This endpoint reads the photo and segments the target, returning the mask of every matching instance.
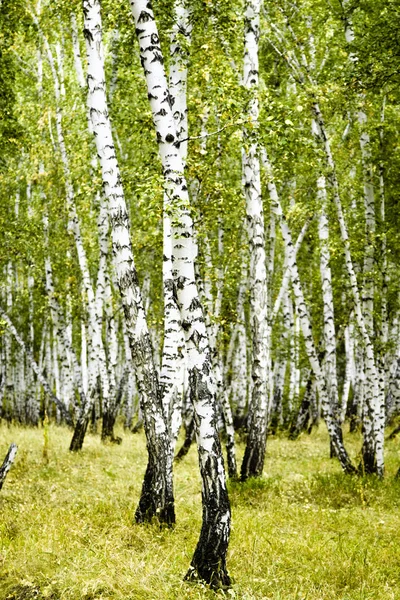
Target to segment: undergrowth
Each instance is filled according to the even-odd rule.
[[[10,442],[15,441],[19,447],[15,463],[0,494],[0,600],[101,600],[191,600],[223,597],[201,585],[182,582],[198,539],[201,522],[201,498],[195,447],[183,461],[175,466],[175,490],[177,525],[173,530],[161,530],[155,525],[135,525],[133,519],[146,463],[144,434],[121,433],[124,439],[121,446],[101,444],[99,437],[88,434],[82,452],[73,455],[67,451],[72,432],[50,424],[45,458],[43,451],[43,430],[1,426],[0,430],[0,457],[4,456]],[[383,481],[370,477],[361,478],[342,474],[337,462],[329,459],[329,443],[322,425],[319,430],[294,442],[279,437],[269,439],[263,478],[244,483],[230,482],[229,487],[233,516],[233,528],[227,564],[235,584],[225,597],[246,600],[387,600],[400,598],[400,530],[398,524],[400,500],[400,481],[394,478],[400,462],[399,441],[388,441],[386,452],[387,476]],[[360,445],[359,435],[346,435],[346,443],[355,461]]]

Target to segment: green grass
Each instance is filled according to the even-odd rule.
[[[48,463],[43,460],[43,429],[6,428],[0,427],[0,458],[4,456],[10,442],[15,441],[19,447],[16,461],[0,494],[0,599],[92,600],[96,599],[141,600],[203,599],[221,597],[200,585],[182,582],[197,541],[201,522],[201,502],[196,450],[192,448],[187,458],[175,467],[175,488],[177,524],[173,531],[161,530],[155,525],[138,526],[132,522],[145,467],[145,443],[143,435],[121,434],[124,438],[122,446],[103,446],[97,436],[88,435],[81,453],[73,455],[68,452],[69,430],[50,425]],[[233,589],[225,596],[246,600],[264,599],[285,600],[387,600],[400,598],[400,529],[399,524],[400,482],[393,477],[400,463],[399,441],[388,442],[386,451],[387,475],[384,481],[342,475],[337,462],[329,459],[327,435],[322,425],[317,432],[293,442],[280,438],[269,439],[264,478],[243,483],[230,483],[230,493],[233,515],[233,527],[228,560],[229,571],[234,580]],[[360,446],[360,437],[347,435],[346,443],[354,458]]]

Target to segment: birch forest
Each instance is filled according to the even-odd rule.
[[[0,464],[0,599],[111,600],[234,598],[246,600],[387,600],[399,598],[400,416],[400,101],[399,2],[389,0],[157,0],[0,0]]]

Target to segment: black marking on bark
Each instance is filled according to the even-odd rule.
[[[101,441],[106,442],[117,444],[121,444],[122,438],[114,435],[114,427],[116,419],[116,415],[111,408],[107,408],[103,410],[102,420],[102,424]]]
[[[185,331],[189,331],[191,326],[191,322],[189,321],[183,320],[182,323],[182,327],[184,330]]]
[[[138,21],[138,23],[142,23],[147,22],[153,20],[153,18],[151,14],[145,11],[142,11],[139,16]]]
[[[154,52],[153,57],[153,58],[151,61],[151,63],[160,62],[163,66],[164,62],[163,57],[159,52]]]
[[[137,523],[151,522],[155,517],[160,524],[164,524],[171,528],[175,523],[175,517],[173,493],[172,489],[160,489],[159,483],[163,475],[162,470],[164,466],[164,461],[160,461],[154,462],[149,453],[147,466],[144,478],[140,500],[135,513],[135,519]]]
[[[187,278],[183,276],[179,276],[176,281],[176,283],[177,289],[182,290],[184,289],[186,284]]]
[[[86,433],[89,421],[89,414],[85,415],[83,414],[78,417],[76,422],[72,439],[70,445],[69,450],[72,452],[76,452],[81,450],[83,445],[84,438]]]
[[[91,31],[85,28],[83,30],[84,38],[90,42],[93,42],[94,40],[94,38]]]
[[[181,448],[175,457],[175,461],[179,461],[183,459],[187,454],[193,441],[195,432],[195,421],[193,416],[186,427],[184,443]]]
[[[196,297],[194,297],[189,307],[189,311],[193,311],[197,309],[202,309],[201,304],[198,298]]]
[[[196,349],[198,349],[201,338],[201,336],[197,330],[194,330],[194,331],[192,334],[190,339],[192,340],[194,345],[195,345]]]
[[[168,133],[165,138],[166,142],[171,143],[174,141],[175,137],[170,133]],[[166,115],[166,110],[165,113]]]
[[[203,487],[202,495],[203,507],[203,517],[200,537],[188,572],[185,577],[186,580],[202,580],[209,584],[213,589],[228,589],[232,584],[226,568],[226,555],[229,541],[230,525],[230,508],[228,496],[226,490],[221,484],[217,470],[217,462],[214,456],[209,455],[201,466],[203,482],[208,480],[212,485]],[[222,526],[222,518],[228,515],[228,521]],[[216,443],[219,443],[218,437]]]

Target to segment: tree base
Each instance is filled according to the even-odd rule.
[[[87,418],[82,417],[77,420],[74,430],[73,436],[70,445],[69,450],[72,452],[80,451],[82,448],[84,439],[88,425],[89,420],[88,416]]]
[[[232,583],[228,573],[227,574],[226,568],[223,569],[213,570],[210,566],[204,565],[202,569],[198,568],[197,569],[192,566],[191,565],[184,579],[186,581],[204,583],[208,584],[212,590],[217,590],[221,589],[223,590],[227,590],[231,588]]]
[[[108,412],[103,412],[102,425],[101,441],[104,443],[121,444],[123,439],[114,435],[114,427],[116,419],[114,415]]]
[[[359,475],[369,475],[378,474],[376,462],[375,458],[374,453],[365,451],[363,451],[362,458],[358,468]]]
[[[263,472],[266,448],[266,434],[259,439],[252,439],[248,438],[244,455],[241,467],[241,481],[245,481],[251,477],[260,477]]]
[[[157,479],[165,478],[165,473],[160,469],[156,469],[149,461],[146,470],[142,487],[141,495],[138,506],[135,513],[135,519],[136,523],[150,523],[156,520],[161,524],[172,528],[176,521],[175,516],[173,492],[172,485],[170,490],[166,488],[163,499],[159,494],[158,498],[153,491],[164,488]]]

